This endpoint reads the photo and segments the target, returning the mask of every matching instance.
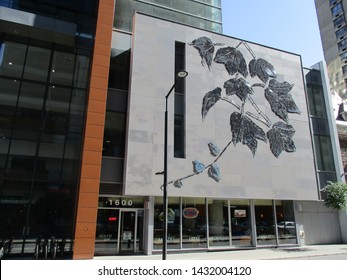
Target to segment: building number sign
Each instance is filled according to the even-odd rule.
[[[107,206],[112,207],[132,207],[133,205],[133,200],[129,199],[111,199],[106,202]]]

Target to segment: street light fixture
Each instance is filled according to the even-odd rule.
[[[165,97],[165,118],[164,141],[164,169],[163,176],[164,174],[163,189],[163,211],[164,215],[163,220],[163,243],[162,256],[162,260],[166,260],[167,250],[167,221],[168,209],[167,186],[167,174],[168,140],[168,98],[175,87],[178,80],[187,77],[188,73],[187,71],[181,71],[177,73],[177,76],[173,85],[166,96]]]

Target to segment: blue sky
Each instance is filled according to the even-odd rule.
[[[323,54],[317,18],[315,9],[314,0],[222,0],[223,33],[230,36],[291,52],[302,55],[303,66],[308,67],[324,59]]]

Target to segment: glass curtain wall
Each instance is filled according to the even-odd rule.
[[[321,199],[324,199],[325,193],[321,191],[326,185],[328,181],[337,181],[336,172],[332,149],[331,137],[329,129],[327,114],[326,109],[326,104],[324,98],[323,88],[321,76],[321,72],[319,70],[311,69],[305,76],[310,115],[314,137],[314,146],[317,168]]]
[[[137,11],[150,15],[185,24],[195,27],[215,32],[222,33],[222,23],[221,0],[208,1],[204,1],[186,0],[150,0],[143,0],[139,1],[135,0],[117,0],[116,2],[114,27],[117,29],[130,32],[132,31],[132,22],[133,14]]]
[[[55,236],[59,238],[71,238],[73,229],[75,201],[79,171],[81,145],[84,120],[85,103],[87,92],[90,59],[91,51],[65,47],[2,34],[0,38],[0,186],[0,218],[2,226],[0,232],[1,238],[13,238],[18,241],[18,246],[14,246],[13,252],[32,252],[31,243],[33,238]],[[26,247],[22,240],[26,240]]]
[[[110,60],[107,101],[104,133],[103,146],[103,152],[101,176],[100,195],[111,194],[122,194],[125,146],[126,124],[126,117],[129,81],[130,61],[131,35],[119,32],[113,32],[112,39],[112,44]]]

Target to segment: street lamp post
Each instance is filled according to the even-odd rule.
[[[177,76],[173,85],[168,93],[165,97],[165,117],[164,140],[164,170],[163,174],[164,176],[163,183],[163,211],[164,215],[163,220],[163,243],[162,256],[162,260],[166,260],[167,248],[167,222],[168,208],[167,185],[167,169],[168,147],[168,98],[175,87],[178,80],[184,78],[188,75],[188,71],[181,71],[177,73]]]

